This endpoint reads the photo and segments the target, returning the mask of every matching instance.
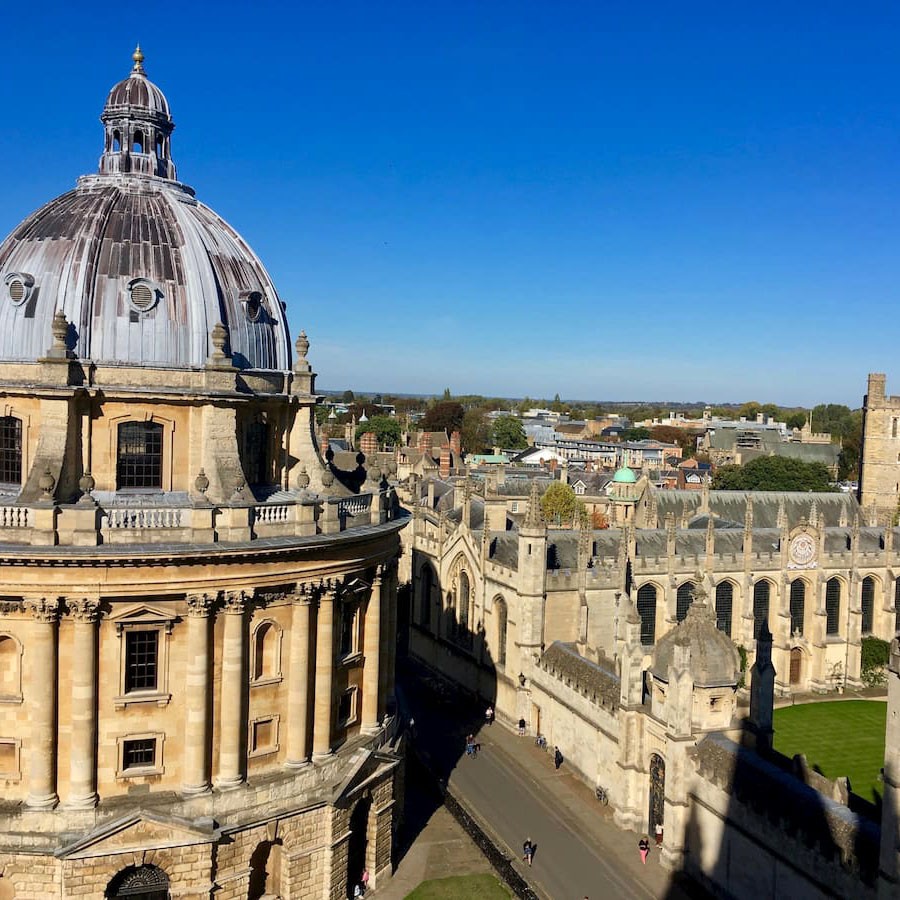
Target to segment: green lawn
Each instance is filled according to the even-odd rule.
[[[492,875],[481,875],[457,876],[427,881],[423,883],[407,896],[404,900],[471,900],[509,900],[512,894]]]
[[[884,762],[884,748],[886,713],[886,703],[874,701],[854,700],[812,703],[776,709],[774,713],[775,749],[789,757],[804,752],[811,767],[817,767],[827,778],[848,777],[854,793],[870,801],[883,792],[878,777]]]

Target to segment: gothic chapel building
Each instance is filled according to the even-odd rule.
[[[104,143],[98,171],[27,218],[0,246],[0,784],[0,900],[25,897],[148,898],[340,898],[367,868],[374,886],[390,868],[398,755],[392,711],[399,532],[404,522],[391,489],[360,470],[351,477],[321,457],[312,432],[316,384],[301,331],[293,363],[284,305],[264,267],[240,235],[177,180],[171,142],[174,125],[165,95],[146,77],[139,49],[130,75],[111,89],[103,109]]]

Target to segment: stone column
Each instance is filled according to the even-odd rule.
[[[244,781],[246,752],[244,738],[244,696],[246,689],[246,655],[244,633],[244,615],[248,598],[246,594],[238,591],[226,593],[224,603],[224,632],[222,658],[222,679],[221,688],[219,769],[215,787],[226,790],[239,787]]]
[[[382,577],[380,568],[373,580],[371,594],[367,603],[364,627],[364,651],[365,657],[363,678],[362,730],[370,732],[378,731],[379,724],[379,698],[381,655],[381,631]]]
[[[397,571],[397,561],[393,560],[386,570],[387,596],[387,618],[388,622],[387,635],[387,644],[388,650],[386,662],[387,670],[387,694],[388,702],[393,701],[395,690],[396,660],[397,642],[397,623],[398,619],[397,606],[397,590],[398,586]]]
[[[320,591],[317,624],[315,675],[315,706],[313,740],[313,760],[327,757],[332,752],[333,688],[334,642],[334,614],[335,592],[333,587],[329,586]]]
[[[287,766],[292,767],[301,767],[309,761],[309,682],[311,599],[308,594],[296,594],[293,599],[291,627],[289,672],[290,676],[288,710]]]
[[[208,594],[187,596],[187,664],[185,697],[186,711],[184,742],[184,764],[182,794],[195,795],[207,792],[210,788],[209,756],[211,751],[210,730],[210,691],[211,665],[209,621],[213,600]]]
[[[25,651],[24,662],[29,674],[28,713],[30,724],[30,738],[28,742],[27,763],[28,793],[26,803],[28,807],[45,809],[54,807],[58,802],[56,787],[57,742],[56,737],[58,665],[58,599],[43,599],[26,600],[25,606],[34,619],[31,630],[32,638]]]
[[[97,625],[100,605],[97,599],[70,600],[68,606],[73,622],[72,658],[71,677],[72,686],[71,709],[70,786],[69,806],[77,808],[93,808],[98,801],[96,774],[97,708]]]

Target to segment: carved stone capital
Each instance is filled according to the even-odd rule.
[[[223,604],[223,610],[225,614],[234,615],[243,615],[247,606],[251,599],[250,595],[243,591],[228,591],[224,593]]]
[[[68,611],[70,615],[76,622],[83,623],[94,623],[99,619],[100,611],[100,600],[83,598],[83,599],[67,600]]]
[[[38,599],[25,600],[25,607],[35,620],[42,623],[50,624],[58,620],[59,612],[59,603],[58,599],[51,599],[42,598]]]
[[[200,618],[209,616],[216,596],[203,593],[205,594],[191,594],[187,596],[186,600],[188,607],[188,616]]]

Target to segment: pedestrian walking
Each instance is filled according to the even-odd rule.
[[[534,853],[534,845],[529,837],[523,842],[523,861],[526,862],[530,867],[532,864]]]
[[[648,837],[644,835],[639,842],[639,850],[643,865],[645,864],[650,850],[650,845]]]
[[[466,755],[474,758],[476,751],[476,746],[474,736],[473,734],[468,734],[466,738]]]
[[[662,823],[658,822],[655,827],[655,842],[657,847],[661,847],[663,843],[663,827]]]
[[[364,868],[361,875],[360,880],[361,885],[363,894],[365,894],[368,888],[369,880],[370,876],[367,868]]]
[[[554,762],[556,770],[560,770],[559,769],[564,759],[563,755],[558,746],[554,746]]]
[[[487,726],[489,726],[493,723],[494,717],[494,710],[492,705],[488,705],[485,711],[485,721]]]
[[[526,727],[526,722],[524,718],[520,718],[518,721],[518,732],[519,736],[524,736]]]

